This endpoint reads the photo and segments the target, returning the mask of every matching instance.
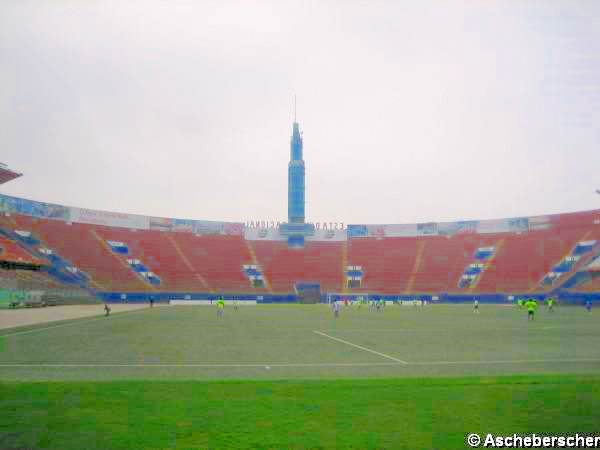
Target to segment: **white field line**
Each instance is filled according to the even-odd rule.
[[[147,364],[143,363],[137,364],[47,364],[43,363],[39,364],[4,364],[0,363],[0,368],[30,368],[34,367],[49,368],[246,368],[301,367],[361,367],[384,366],[397,366],[403,364],[398,362],[381,362],[377,363],[276,363],[258,364],[254,363],[246,364],[170,364],[151,363]]]
[[[119,317],[123,315],[143,311],[147,311],[154,308],[141,308],[134,310],[119,312],[112,314],[107,318],[102,312],[102,316],[97,316],[91,319],[87,320],[78,320],[77,318],[69,319],[62,319],[65,320],[73,320],[73,322],[46,327],[39,328],[6,334],[0,334],[0,338],[8,337],[32,333],[64,327],[88,323],[99,320],[107,320],[111,317]],[[27,326],[36,326],[33,324],[31,325],[24,325]]]
[[[600,363],[600,358],[570,358],[568,359],[542,359],[520,360],[488,360],[454,361],[443,361],[421,362],[409,362],[408,365],[476,365],[499,364],[537,364],[560,363]]]
[[[543,331],[551,329],[556,329],[560,328],[565,329],[569,328],[574,329],[574,327],[556,326],[546,326],[539,328],[530,328],[526,327],[518,328],[492,328],[472,329],[466,330],[463,328],[458,328],[454,329],[450,328],[439,329],[441,328],[429,329],[425,328],[413,329],[404,329],[400,328],[392,329],[367,329],[363,328],[359,329],[343,329],[342,332],[367,333],[387,333],[410,334],[425,333],[429,334],[434,333],[451,333],[469,331],[473,333],[478,333],[492,331],[510,332],[511,331],[524,331],[528,332]]]
[[[334,337],[322,332],[314,330],[314,334],[315,333],[333,340],[353,347],[357,348],[361,350],[366,351],[397,362],[403,364],[408,364],[407,362],[391,356],[385,354],[347,341]]]
[[[600,359],[583,359],[523,360],[459,361],[406,362],[387,362],[365,363],[277,363],[257,364],[253,363],[247,364],[164,364],[157,363],[122,364],[50,364],[43,363],[37,364],[0,363],[0,368],[96,368],[203,368],[207,369],[214,368],[275,368],[328,367],[395,367],[437,365],[477,365],[500,364],[536,364],[559,363],[600,363]]]

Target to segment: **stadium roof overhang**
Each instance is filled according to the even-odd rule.
[[[13,180],[17,178],[22,176],[22,174],[20,173],[15,172],[11,170],[4,164],[0,163],[0,185]]]

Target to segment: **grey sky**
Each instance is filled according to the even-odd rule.
[[[298,97],[298,120],[304,135],[304,152],[307,169],[307,220],[353,223],[398,223],[508,217],[600,208],[600,197],[592,192],[600,185],[600,1],[378,1],[301,2],[39,1],[5,0],[0,3],[0,160],[26,176],[2,187],[2,193],[67,205],[152,215],[215,220],[285,220],[287,213],[287,172],[294,92]]]

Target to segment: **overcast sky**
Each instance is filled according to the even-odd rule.
[[[0,160],[25,176],[0,188],[1,193],[67,205],[169,217],[235,221],[287,219],[287,167],[293,118],[293,95],[298,97],[297,117],[304,135],[307,191],[306,221],[340,221],[346,223],[400,223],[509,217],[600,208],[600,196],[593,193],[600,185],[600,1],[322,1],[114,1],[0,1]]]

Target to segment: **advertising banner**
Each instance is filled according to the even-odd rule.
[[[348,238],[361,237],[367,237],[368,235],[367,225],[348,225],[347,228],[347,232]]]
[[[70,208],[65,206],[33,201],[25,199],[7,196],[0,194],[0,212],[6,212],[32,216],[42,218],[54,219],[66,221],[70,220]]]
[[[264,240],[279,241],[283,241],[287,240],[287,237],[280,235],[279,229],[273,228],[244,228],[244,238],[247,240]]]
[[[508,219],[499,219],[497,220],[487,220],[479,221],[477,227],[477,232],[482,234],[489,233],[503,233],[509,231],[509,224]]]
[[[385,235],[388,237],[411,237],[418,236],[417,224],[394,224],[390,225],[385,225]]]
[[[202,220],[176,219],[171,219],[172,221],[171,230],[177,232],[185,232],[204,235],[211,234],[243,235],[244,231],[244,223],[232,222],[206,221]]]
[[[510,219],[506,219],[508,220],[509,228],[509,232],[527,232],[529,229],[529,219],[527,218],[512,218]]]
[[[459,222],[454,222],[438,223],[437,225],[438,235],[448,235],[467,234],[476,233],[477,229],[478,221],[457,221]]]
[[[529,224],[528,229],[533,231],[534,230],[544,230],[552,228],[552,220],[550,216],[536,216],[534,217],[530,217],[528,222]]]
[[[305,241],[329,241],[331,242],[344,241],[347,239],[347,235],[346,230],[340,230],[342,229],[336,230],[332,229],[326,230],[323,229],[319,230],[315,230],[314,235],[305,237]]]
[[[437,235],[438,233],[437,227],[437,223],[431,222],[427,223],[425,223],[417,224],[417,234],[420,235]]]
[[[368,236],[370,237],[374,237],[381,238],[385,237],[385,230],[386,226],[384,225],[367,225]]]
[[[198,220],[194,222],[194,233],[199,234],[225,234],[225,223],[221,222],[211,221],[202,221]]]
[[[194,231],[194,220],[184,219],[172,219],[172,231],[193,233]]]
[[[224,234],[242,236],[244,233],[244,225],[243,223],[235,222],[224,222],[223,225],[223,230]]]
[[[149,226],[151,230],[166,231],[172,231],[173,225],[173,219],[169,218],[151,217],[149,219]]]
[[[149,217],[122,213],[76,208],[71,208],[71,222],[118,227],[140,229],[149,229]]]
[[[386,236],[386,229],[387,225],[379,225],[373,224],[369,225],[347,225],[347,238],[364,237],[377,237],[382,238]]]

